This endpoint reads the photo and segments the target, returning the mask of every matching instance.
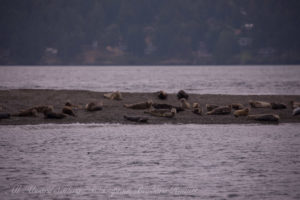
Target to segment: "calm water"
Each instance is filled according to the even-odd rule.
[[[111,124],[107,125],[87,124],[55,125],[46,125],[10,126],[0,126],[0,191],[1,199],[125,199],[133,198],[140,199],[270,199],[300,199],[300,139],[299,124],[284,124],[279,126],[241,125],[151,125],[140,126]]]
[[[300,95],[300,66],[208,66],[194,67],[182,66],[180,67],[0,67],[0,89],[14,89],[18,88],[41,89],[77,89],[99,91],[112,91],[117,90],[129,92],[154,92],[162,89],[168,92],[176,92],[180,89],[184,89],[189,92],[195,93],[216,94],[295,94]]]

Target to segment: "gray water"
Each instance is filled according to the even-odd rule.
[[[113,91],[117,90],[125,92],[154,92],[160,90],[164,90],[168,92],[177,92],[180,88],[192,93],[207,94],[279,94],[300,95],[300,66],[199,66],[161,67],[157,66],[153,67],[90,67],[86,66],[78,67],[13,67],[0,67],[0,89],[18,89],[22,88],[31,89],[74,89],[98,91]]]
[[[64,125],[48,124],[46,125],[0,126],[0,193],[1,199],[128,199],[132,198],[139,199],[268,199],[272,200],[283,199],[300,199],[300,194],[300,124],[264,125],[147,125],[143,126],[110,124],[78,124]]]

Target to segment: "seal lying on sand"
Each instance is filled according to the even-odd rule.
[[[189,95],[183,90],[180,90],[177,94],[177,98],[180,99],[184,98],[187,99],[188,99]]]
[[[57,113],[49,109],[50,110],[45,110],[44,113],[44,117],[48,119],[61,119],[66,117],[66,115],[62,113]]]
[[[206,107],[207,111],[211,111],[216,108],[220,106],[213,104],[206,104]]]
[[[243,116],[247,116],[249,113],[250,109],[249,108],[245,108],[243,109],[242,109],[234,111],[234,113],[233,113],[235,117]]]
[[[244,106],[242,104],[238,103],[233,103],[232,105],[231,103],[232,109],[236,110],[240,110],[244,108]]]
[[[190,109],[191,107],[190,103],[184,98],[181,98],[180,101],[180,107],[184,109]]]
[[[82,106],[80,105],[74,105],[71,101],[67,101],[65,104],[65,106],[72,107],[70,108],[82,109]]]
[[[45,110],[49,110],[49,109],[53,110],[54,109],[52,105],[36,105],[38,106],[34,106],[31,108],[29,109],[34,109],[39,113],[44,113]]]
[[[130,116],[124,115],[124,119],[135,122],[146,123],[148,120],[148,118],[144,117],[134,116]]]
[[[272,102],[271,105],[272,109],[286,109],[287,107],[285,104],[281,103],[276,103]]]
[[[184,109],[180,107],[174,106],[169,104],[165,104],[153,103],[152,106],[153,108],[158,109],[167,109],[172,110],[170,109],[175,108],[177,112],[184,111]]]
[[[88,111],[99,111],[103,109],[103,103],[101,102],[91,102],[87,104],[86,103],[85,109]]]
[[[249,103],[252,108],[271,108],[271,104],[269,102],[259,101],[254,101],[250,100]]]
[[[300,107],[298,107],[294,109],[293,112],[293,116],[300,115]]]
[[[0,113],[0,121],[2,119],[6,119],[10,118],[10,114],[8,113]]]
[[[293,109],[299,107],[300,107],[300,102],[297,102],[291,101],[291,105]]]
[[[122,100],[122,96],[120,92],[118,91],[115,92],[104,94],[104,97],[111,100]]]
[[[167,99],[167,95],[168,97],[167,93],[161,90],[161,91],[158,92],[158,98],[163,100]]]
[[[257,115],[248,115],[248,119],[251,119],[259,121],[267,121],[274,122],[278,122],[280,119],[279,115],[273,114],[259,114]]]
[[[173,118],[174,117],[176,113],[176,109],[174,108],[170,109],[172,110],[164,109],[151,109],[147,111],[144,112],[150,114],[152,114],[150,115],[161,117]]]
[[[37,111],[36,109],[32,108],[26,110],[22,110],[17,113],[12,114],[12,116],[23,117],[37,117],[38,112]]]
[[[72,107],[68,106],[64,106],[62,110],[62,113],[73,116],[75,116],[75,114],[72,109]]]
[[[153,103],[150,99],[149,101],[137,103],[135,104],[124,104],[124,107],[132,109],[149,109],[152,105]]]
[[[208,115],[221,115],[230,114],[231,112],[231,105],[227,106],[220,106],[214,109],[213,110],[206,113]]]
[[[202,109],[198,103],[193,103],[193,107],[192,105],[193,109],[193,111],[192,112],[199,115],[202,115]]]

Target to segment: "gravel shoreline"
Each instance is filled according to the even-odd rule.
[[[300,101],[300,95],[225,95],[203,94],[189,94],[189,103],[198,102],[203,109],[203,115],[197,115],[188,110],[177,113],[174,118],[167,118],[151,116],[144,113],[144,110],[134,110],[125,108],[123,105],[151,100],[156,103],[166,103],[178,106],[179,102],[175,94],[169,94],[167,100],[159,100],[155,92],[151,93],[122,93],[124,99],[120,101],[105,99],[102,95],[107,92],[100,92],[73,90],[47,90],[43,89],[39,90],[31,89],[19,89],[15,90],[0,90],[0,102],[1,112],[14,113],[22,109],[29,108],[36,105],[53,105],[55,111],[60,112],[64,105],[69,99],[73,104],[85,106],[85,104],[95,100],[104,102],[103,110],[94,112],[88,112],[83,109],[75,109],[76,117],[69,116],[63,119],[45,119],[41,113],[38,117],[12,117],[9,119],[4,119],[0,120],[0,125],[19,125],[34,124],[57,123],[63,124],[78,123],[110,123],[135,124],[135,122],[126,121],[123,117],[124,115],[149,117],[148,124],[236,124],[242,124],[259,123],[256,121],[250,120],[245,117],[234,118],[233,114],[227,115],[205,115],[206,111],[205,104],[210,104],[227,105],[233,103],[240,103],[248,107],[248,100],[256,100],[272,102],[280,102],[288,105],[288,109],[278,110],[274,110],[267,108],[252,108],[249,114],[255,114],[274,113],[280,116],[280,123],[300,123],[300,116],[292,116],[292,109],[290,105],[290,101]]]

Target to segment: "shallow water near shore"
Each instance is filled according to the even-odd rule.
[[[190,124],[182,125],[132,125],[108,124],[44,124],[42,125],[0,126],[0,148],[1,152],[0,161],[0,194],[2,199],[128,199],[132,198],[141,199],[284,199],[300,199],[300,193],[300,139],[299,124],[261,125],[194,125]]]
[[[4,90],[9,89],[59,89],[100,91],[105,92],[118,90],[124,92],[154,92],[160,90],[164,90],[171,93],[174,93],[181,89],[191,93],[202,94],[230,94],[245,95],[249,94],[260,95],[274,94],[281,95],[300,95],[300,83],[299,79],[300,73],[300,66],[288,66],[176,66],[138,66],[134,67],[124,66],[120,67],[108,66],[95,67],[83,66],[78,67],[68,66],[56,66],[16,67],[12,66],[6,67],[0,67],[0,89]]]

